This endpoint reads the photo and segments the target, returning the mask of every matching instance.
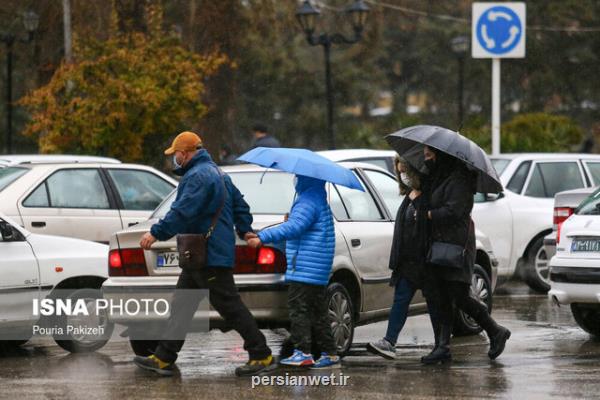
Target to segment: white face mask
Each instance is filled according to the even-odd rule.
[[[173,164],[176,170],[177,169],[178,169],[182,167],[183,166],[179,164],[177,160],[176,155],[173,155]]]
[[[412,182],[411,178],[405,173],[404,172],[400,173],[400,178],[402,182],[403,183],[407,186],[412,188]]]

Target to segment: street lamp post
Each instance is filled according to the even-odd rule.
[[[362,33],[370,8],[361,0],[356,1],[345,10],[350,18],[354,33],[353,38],[347,38],[343,35],[339,33],[330,34],[325,32],[315,36],[315,31],[317,19],[320,15],[320,11],[313,6],[309,0],[305,0],[296,12],[296,16],[301,27],[306,35],[307,41],[311,46],[321,45],[324,51],[327,111],[327,126],[329,141],[329,149],[336,149],[336,143],[334,125],[334,105],[330,55],[332,44],[354,44],[361,40]]]
[[[37,29],[39,21],[38,15],[34,11],[29,11],[24,13],[22,17],[24,27],[28,34],[27,39],[18,38],[14,33],[0,33],[0,41],[5,44],[6,52],[6,68],[7,72],[6,83],[6,154],[12,154],[12,112],[13,108],[12,99],[12,82],[13,48],[15,42],[30,43],[33,39],[34,33]]]
[[[451,46],[452,50],[457,57],[458,63],[459,72],[458,83],[458,125],[457,130],[463,124],[464,112],[464,66],[466,55],[468,51],[469,47],[469,38],[465,36],[454,37],[451,41]]]

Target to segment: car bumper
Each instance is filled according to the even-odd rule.
[[[551,289],[548,293],[548,297],[558,304],[565,305],[573,303],[600,303],[600,262],[596,259],[557,258],[556,256],[551,259],[550,272]]]
[[[242,301],[248,308],[261,328],[270,328],[287,327],[288,323],[287,294],[287,286],[284,281],[284,276],[279,274],[259,275],[250,274],[245,276],[235,276],[236,285]],[[157,299],[161,298],[170,301],[175,289],[178,277],[172,276],[168,277],[115,277],[107,279],[102,286],[103,295],[106,300],[113,303],[125,302],[130,299],[140,300],[145,299]],[[143,321],[154,320],[166,320],[168,316],[161,316],[156,314],[146,315],[130,315],[123,313],[110,316],[111,322],[129,326]],[[211,307],[208,316],[211,327],[219,327],[224,322],[220,315]],[[205,312],[197,311],[194,317],[194,321],[206,320],[207,316]]]

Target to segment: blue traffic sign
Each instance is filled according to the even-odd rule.
[[[484,49],[493,54],[500,55],[508,53],[514,49],[520,41],[523,33],[523,25],[518,15],[510,8],[503,6],[494,6],[482,13],[476,24],[476,36],[479,43]]]

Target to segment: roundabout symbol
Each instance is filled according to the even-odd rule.
[[[512,9],[504,6],[496,6],[490,8],[483,13],[477,21],[476,30],[477,40],[484,49],[493,54],[501,55],[512,51],[519,43],[523,32],[523,28],[519,17]]]

